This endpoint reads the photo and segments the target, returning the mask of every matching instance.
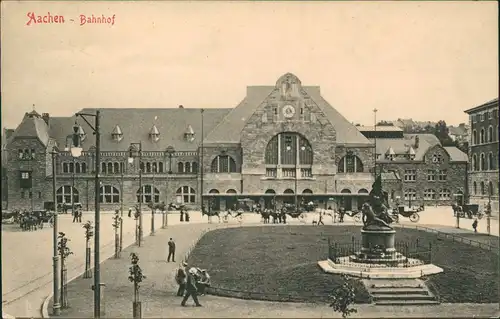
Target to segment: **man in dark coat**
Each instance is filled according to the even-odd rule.
[[[171,237],[168,243],[168,255],[167,262],[170,262],[171,257],[172,259],[172,261],[175,262],[175,250],[176,246],[175,243]]]
[[[195,268],[191,268],[188,273],[187,280],[186,289],[186,293],[181,303],[181,306],[185,307],[186,303],[190,296],[191,296],[197,307],[201,307],[202,306],[199,302],[197,296],[197,289],[196,285],[197,281],[197,271]]]

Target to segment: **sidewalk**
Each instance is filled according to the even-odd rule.
[[[106,313],[105,317],[122,318],[131,318],[132,311],[133,285],[128,280],[129,254],[134,251],[139,254],[141,267],[146,277],[141,286],[142,313],[144,318],[172,317],[221,318],[235,317],[254,318],[301,317],[320,318],[329,317],[340,318],[341,316],[325,305],[319,304],[289,303],[243,300],[210,296],[200,297],[200,302],[205,306],[201,308],[189,307],[181,307],[179,297],[175,296],[177,286],[174,280],[174,272],[192,244],[204,230],[227,227],[227,224],[186,224],[173,226],[165,230],[161,230],[153,237],[146,238],[143,247],[131,246],[123,251],[121,259],[110,259],[101,264],[101,279],[107,286],[104,292],[105,304],[103,304]],[[356,305],[357,312],[352,318],[424,317],[435,318],[446,316],[455,318],[464,317],[492,317],[498,313],[498,304],[442,304],[437,306],[403,307],[383,307],[372,305]],[[92,279],[84,279],[80,277],[69,284],[68,291],[70,308],[63,311],[61,317],[68,318],[93,318],[93,293],[91,289]],[[170,236],[177,242],[176,263],[169,263],[165,261],[167,253],[166,245]],[[52,304],[48,307],[50,313]]]

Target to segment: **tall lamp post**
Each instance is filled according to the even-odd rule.
[[[101,306],[100,260],[100,179],[99,175],[100,163],[100,110],[96,110],[95,114],[87,113],[76,113],[77,118],[79,116],[85,121],[95,134],[95,144],[96,148],[95,153],[95,218],[94,253],[94,284],[93,288],[94,292],[94,318],[100,318],[101,312],[100,306]],[[80,157],[82,153],[80,127],[76,125],[74,127],[73,142],[73,146],[71,149],[71,153],[73,157]],[[87,119],[87,117],[91,117],[95,118],[95,128]]]
[[[204,109],[200,109],[201,117],[201,158],[199,168],[200,166],[200,179],[201,183],[200,188],[200,209],[204,208],[203,207],[203,201],[204,181],[204,144],[203,146],[204,138]]]
[[[139,204],[139,227],[138,246],[140,247],[142,239],[143,226],[142,219],[142,203],[143,199],[142,178],[142,141],[137,143],[131,143],[129,148],[129,152],[128,163],[133,165],[135,157],[139,157]]]
[[[154,226],[155,219],[154,221],[155,215],[155,205],[156,201],[155,182],[155,177],[157,168],[157,164],[158,163],[154,162],[152,164],[153,175],[152,188],[152,194],[153,192],[152,199],[151,218],[151,231],[150,235],[153,236],[154,236],[155,230],[155,224]]]
[[[166,154],[168,155],[169,159],[169,167],[167,172],[166,183],[166,190],[165,194],[166,198],[165,197],[166,202],[165,202],[167,206],[166,207],[165,217],[163,222],[163,226],[161,227],[165,228],[168,224],[168,191],[170,174],[172,174],[172,157],[175,152],[175,150],[173,146],[168,146],[166,150]]]
[[[58,213],[56,207],[56,155],[58,154],[55,148],[50,152],[52,159],[52,189],[53,213],[53,313],[52,313],[55,317],[60,315],[60,303],[59,296],[60,298],[59,289],[59,269],[58,244]]]
[[[120,220],[120,242],[119,251],[121,252],[123,248],[123,202],[124,176],[124,168],[123,163],[119,163],[121,164],[120,171],[121,171],[120,196],[120,215],[121,219]]]

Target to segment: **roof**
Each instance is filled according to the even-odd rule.
[[[395,172],[382,172],[381,174],[382,180],[399,180],[401,179],[399,175]]]
[[[467,131],[466,127],[462,126],[454,127],[455,126],[450,126],[449,128],[448,126],[449,134],[452,135],[459,136],[463,136],[468,134]]]
[[[390,132],[404,132],[402,131],[404,130],[397,126],[382,125],[379,125],[375,126],[357,126],[357,129],[361,132],[375,132],[373,131],[381,132],[385,132],[383,131]]]
[[[276,88],[275,86],[247,86],[247,96],[230,112],[208,136],[206,142],[219,143],[227,142],[228,143],[239,143],[240,139],[240,134],[249,118],[254,114],[257,109]],[[372,143],[351,123],[336,110],[322,97],[318,86],[302,86],[303,89],[320,109],[334,128],[336,132],[337,143],[342,144],[360,144],[371,145]]]
[[[498,97],[494,99],[475,107],[468,109],[464,111],[465,113],[469,114],[486,109],[492,107],[498,107],[499,103],[499,101]]]
[[[34,111],[25,114],[21,123],[12,134],[10,140],[17,138],[36,137],[41,141],[43,145],[47,146],[49,138],[48,129],[47,125],[43,119]]]
[[[468,162],[468,158],[467,154],[463,152],[459,149],[457,147],[451,146],[449,147],[447,146],[443,148],[446,150],[450,157],[451,161],[458,162]]]
[[[147,151],[164,151],[169,145],[180,151],[196,151],[201,141],[201,114],[200,109],[190,108],[145,109],[135,108],[110,108],[101,110],[101,151],[126,151],[131,143],[142,141],[142,150]],[[56,140],[58,145],[65,145],[67,135],[72,133],[72,128],[75,121],[75,116],[70,117],[58,117],[50,118],[50,136]],[[205,137],[222,119],[231,109],[211,108],[204,111],[203,119],[204,133]],[[78,121],[88,136],[82,143],[82,147],[87,150],[96,143],[91,133],[92,129],[79,117]],[[189,124],[195,133],[195,139],[191,142],[186,140],[184,134]],[[160,133],[160,138],[157,142],[152,141],[149,134],[154,124]],[[112,138],[112,133],[118,125],[123,134],[122,139],[118,142]],[[96,109],[84,109],[79,112],[94,114]],[[89,118],[91,124],[95,119]]]
[[[440,145],[438,138],[432,134],[404,134],[404,138],[376,138],[376,154],[386,154],[391,147],[395,154],[396,155],[402,155],[409,154],[411,148],[413,148],[415,155],[415,160],[422,160],[426,152],[432,147],[436,145]],[[416,147],[416,139],[417,135],[419,140],[418,147]]]

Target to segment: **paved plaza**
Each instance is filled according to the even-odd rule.
[[[144,316],[191,316],[200,317],[215,316],[226,317],[240,315],[234,311],[228,311],[229,306],[239,307],[242,311],[241,316],[278,316],[283,315],[296,317],[305,316],[317,317],[327,315],[331,309],[301,304],[286,305],[281,303],[269,303],[228,299],[209,296],[203,298],[209,306],[210,312],[199,310],[160,306],[164,304],[177,304],[175,297],[169,295],[175,288],[175,282],[169,277],[176,265],[164,263],[166,250],[165,245],[168,236],[175,237],[178,244],[178,254],[182,255],[202,231],[216,227],[240,227],[240,221],[230,218],[228,223],[219,223],[216,217],[212,217],[213,224],[207,224],[207,216],[203,217],[197,212],[192,212],[190,224],[180,223],[178,213],[171,214],[168,221],[171,227],[166,230],[159,230],[161,223],[161,214],[156,215],[155,224],[158,234],[153,238],[147,238],[143,247],[130,246],[130,249],[139,251],[148,279],[144,286]],[[3,226],[2,241],[3,308],[5,313],[23,317],[34,316],[41,316],[40,307],[46,296],[52,292],[52,229],[48,227],[34,232],[21,232],[14,226]],[[84,231],[81,223],[72,223],[71,215],[60,215],[59,230],[66,233],[71,240],[70,246],[74,254],[68,258],[68,279],[81,275],[84,269],[84,250],[85,246]],[[444,231],[463,232],[472,229],[472,220],[461,218],[461,230],[453,230],[456,221],[450,208],[428,207],[421,215],[418,225],[426,225]],[[125,277],[119,279],[112,276],[122,276],[114,270],[129,264],[128,252],[124,252],[121,260],[110,260],[103,265],[103,281],[107,284],[106,295],[111,299],[114,289],[122,293],[125,302],[130,302],[130,296],[126,294],[131,288]],[[112,213],[102,213],[101,222],[101,261],[114,254],[114,232],[112,226]],[[133,243],[135,221],[124,213],[124,247]],[[124,306],[117,302],[115,315],[113,303],[106,305],[109,314],[119,318],[122,311],[125,318],[131,315],[128,311],[131,305]],[[260,225],[260,214],[244,214],[242,225]],[[80,299],[72,300],[72,309],[76,309],[79,302],[92,303],[92,290],[82,293]],[[150,213],[146,211],[143,218],[146,237],[150,233]],[[498,220],[492,218],[491,225],[492,234],[498,235]],[[479,221],[479,232],[486,232],[486,218]],[[93,214],[87,211],[81,221],[93,220]],[[318,217],[313,214],[308,214],[306,223],[310,224]],[[406,225],[416,225],[405,218],[400,221]],[[466,305],[450,309],[460,315],[460,310]],[[346,217],[346,224],[354,223],[351,218]],[[302,224],[297,220],[289,220],[291,224]],[[332,225],[332,221],[327,217],[324,223]],[[112,283],[120,283],[119,287],[113,288]],[[90,287],[91,281],[87,280],[86,287]],[[78,312],[75,316],[88,316]],[[484,306],[486,312],[492,307]],[[379,313],[382,308],[373,308]],[[392,310],[384,308],[386,312]]]

